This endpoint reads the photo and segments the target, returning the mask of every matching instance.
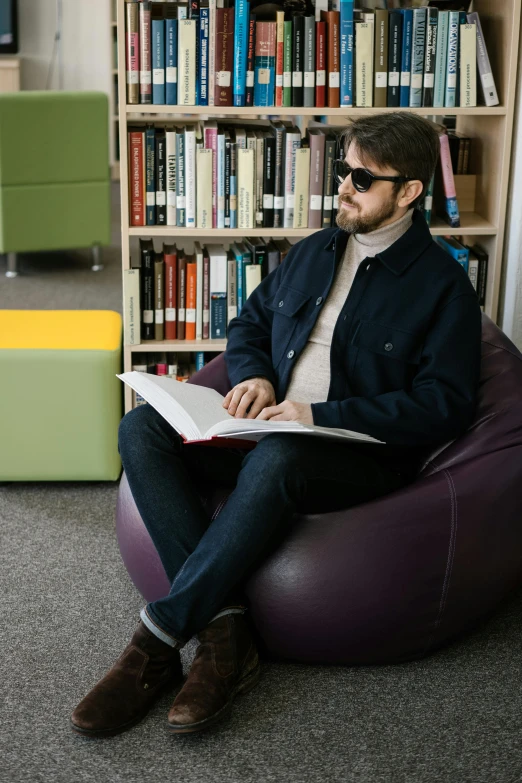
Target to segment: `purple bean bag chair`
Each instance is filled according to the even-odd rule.
[[[475,421],[464,435],[435,449],[410,485],[383,497],[342,511],[295,515],[283,538],[243,583],[250,605],[249,615],[263,656],[313,663],[352,664],[396,663],[423,657],[477,625],[522,581],[522,354],[489,317],[483,314],[481,380]],[[160,560],[135,505],[124,473],[117,502],[116,529],[122,559],[135,585],[147,602],[168,594],[169,584]],[[231,388],[222,354],[193,376],[190,382],[215,388],[224,395]],[[215,513],[231,488],[211,487],[205,500],[209,513]]]

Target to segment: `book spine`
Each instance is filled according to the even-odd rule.
[[[185,327],[185,340],[196,340],[196,296],[197,274],[197,265],[194,261],[186,264],[186,285],[187,289],[186,298]]]
[[[167,178],[167,225],[172,226],[176,226],[177,222],[176,205],[177,207],[176,192],[176,132],[172,130],[166,129],[166,156]]]
[[[438,9],[429,7],[427,11],[426,41],[425,52],[424,76],[423,89],[423,106],[429,107],[433,106],[436,56],[436,49],[438,29]]]
[[[271,135],[265,139],[263,169],[263,186],[262,223],[263,227],[274,227],[274,200],[275,178],[275,146],[276,140],[275,136]]]
[[[433,107],[440,108],[444,106],[444,98],[446,74],[446,69],[448,42],[449,20],[449,11],[440,11],[438,27],[436,53],[434,90],[433,101]]]
[[[388,10],[375,10],[374,67],[374,107],[386,107],[387,103],[388,61]]]
[[[354,39],[354,24],[353,17],[354,5],[353,0],[341,0],[340,5],[340,106],[353,106],[353,61]]]
[[[176,191],[177,225],[181,227],[185,227],[185,213],[186,205],[185,186],[184,155],[184,133],[182,131],[176,134],[176,144],[177,148],[176,153]]]
[[[248,149],[238,148],[237,154],[238,174],[238,228],[242,229],[254,227],[253,188],[254,155],[253,150]]]
[[[143,287],[141,299],[142,305],[142,326],[141,340],[150,340],[154,339],[154,255],[153,250],[143,253],[141,273],[141,278]]]
[[[156,221],[157,225],[166,225],[167,216],[166,211],[166,144],[165,131],[156,130]]]
[[[199,31],[199,40],[200,44],[199,53],[199,105],[208,105],[209,96],[208,93],[208,74],[209,52],[209,8],[202,7],[200,10]]]
[[[387,105],[391,107],[399,107],[400,103],[400,80],[402,29],[402,14],[398,11],[391,11],[389,18],[389,37],[388,70]]]
[[[166,52],[166,57],[165,74],[166,78],[165,97],[166,105],[177,105],[177,64],[178,60],[177,45],[177,20],[173,18],[167,18],[165,22]]]
[[[455,107],[456,103],[457,70],[458,56],[459,22],[459,12],[455,11],[449,11],[448,51],[447,57],[446,80],[444,107]]]
[[[209,248],[210,264],[210,339],[222,339],[226,336],[227,312],[227,257],[224,251],[220,248],[214,250]]]
[[[248,26],[248,41],[246,70],[245,91],[245,106],[254,106],[255,57],[255,48],[256,14],[250,14]]]
[[[192,106],[196,105],[196,53],[195,49],[196,37],[196,21],[192,19],[183,19],[178,21],[178,104],[186,106],[188,105]]]
[[[287,132],[286,137],[285,162],[285,195],[284,218],[284,228],[292,228],[294,224],[295,186],[296,156],[297,149],[301,147],[301,139],[300,134]]]
[[[205,250],[203,256],[203,315],[202,319],[203,339],[209,339],[210,307],[209,278],[210,280],[210,262],[208,254]]]
[[[143,104],[150,104],[152,101],[152,73],[151,50],[151,3],[147,0],[143,0],[139,5],[139,39],[140,47],[139,102]]]
[[[209,0],[209,56],[208,65],[209,69],[208,76],[208,106],[214,106],[215,82],[215,60],[213,55],[216,39],[216,22],[217,0]]]
[[[165,271],[165,340],[175,340],[177,336],[177,321],[176,317],[177,305],[177,255],[164,253]]]
[[[202,323],[203,309],[203,251],[199,243],[195,243],[196,265],[196,340],[200,340],[203,339]]]
[[[264,162],[264,153],[265,141],[262,133],[256,133],[255,169],[254,181],[255,203],[254,209],[255,211],[255,227],[263,227],[263,205],[264,183],[264,172],[263,168]]]
[[[284,11],[276,11],[276,66],[275,89],[275,104],[278,108],[283,106],[283,83],[284,61]]]
[[[424,217],[429,227],[430,223],[431,225],[431,221],[433,202],[433,195],[434,189],[435,175],[433,174],[425,194],[423,208]]]
[[[303,43],[304,31],[304,17],[299,14],[293,17],[292,67],[292,79],[291,106],[303,106],[304,95],[303,92],[303,63],[304,47]]]
[[[327,56],[328,70],[327,101],[328,107],[333,108],[339,107],[340,103],[340,50],[339,41],[340,11],[329,11],[321,14],[324,19],[326,15],[327,27],[327,38],[328,54]]]
[[[234,41],[234,8],[217,8],[216,15],[216,36],[215,59],[215,79],[214,106],[229,106],[233,105],[232,96],[233,43]]]
[[[227,277],[227,334],[228,332],[228,325],[232,319],[237,316],[237,267],[235,258],[231,257],[227,261],[228,272]]]
[[[293,25],[292,21],[285,21],[284,23],[283,72],[283,106],[289,107],[292,106],[292,73],[293,51]]]
[[[426,35],[426,8],[414,8],[413,13],[412,42],[412,64],[411,68],[410,107],[422,107],[422,102],[424,63],[424,59]]]
[[[237,146],[236,142],[232,142],[230,146],[230,228],[237,228]]]
[[[197,179],[197,224],[198,228],[210,229],[212,225],[212,150],[204,148],[197,150],[197,163],[196,167]]]
[[[293,223],[293,228],[308,228],[309,196],[310,160],[310,148],[305,147],[296,150],[295,183],[295,201]]]
[[[304,107],[313,107],[315,104],[315,26],[315,15],[311,15],[304,18],[304,59],[303,82],[304,86],[303,91]]]
[[[282,126],[274,129],[275,137],[275,150],[274,209],[274,219],[273,226],[279,228],[283,226],[284,208],[284,180],[283,157],[285,142],[285,128]]]
[[[165,24],[164,19],[158,19],[152,18],[152,72],[153,76],[152,93],[152,103],[158,105],[165,105]]]
[[[365,22],[357,22],[356,27],[356,102],[357,107],[372,107],[373,103],[373,53],[374,33],[372,24]]]
[[[225,194],[224,171],[225,143],[224,131],[220,128],[217,135],[217,228],[221,229],[225,227],[224,220],[224,201]]]
[[[275,96],[275,64],[276,22],[257,22],[256,29],[255,70],[254,95],[254,106],[274,106]]]
[[[145,190],[144,173],[144,133],[140,131],[132,131],[128,133],[129,143],[129,170],[130,186],[129,190],[130,198],[130,204],[131,226],[141,226],[146,225],[145,218],[145,200],[144,196]]]
[[[325,161],[324,170],[323,193],[322,218],[322,228],[330,228],[332,224],[333,192],[333,161],[335,157],[335,147],[336,143],[334,139],[327,138],[325,144]]]
[[[233,66],[234,70],[233,79],[233,105],[241,107],[246,105],[246,70],[248,39],[248,13],[249,3],[245,0],[235,0],[234,13],[234,31]]]
[[[177,277],[178,281],[177,336],[177,340],[184,340],[186,331],[186,258],[181,252],[178,256],[178,273]]]
[[[156,164],[155,160],[156,156],[156,149],[155,127],[148,127],[145,131],[146,167],[146,225],[156,225]]]
[[[185,190],[186,197],[185,220],[185,227],[193,229],[196,225],[196,145],[195,132],[194,128],[185,128],[184,158]]]
[[[400,99],[400,107],[409,107],[409,103],[411,76],[412,37],[413,15],[411,8],[402,10],[403,24],[403,29],[401,53]]]
[[[477,62],[480,79],[480,84],[482,91],[484,101],[486,106],[494,106],[499,104],[499,100],[495,83],[485,42],[482,29],[479,15],[476,11],[467,15],[467,22],[476,24],[477,43],[476,41],[477,51]]]
[[[315,134],[310,134],[309,183],[309,198],[307,223],[309,228],[322,228],[322,217],[323,195],[322,196],[324,165],[325,137],[324,134]]]
[[[137,4],[133,3],[125,3],[126,19],[126,72],[127,104],[139,104],[140,100],[140,68],[139,45],[139,8]]]
[[[128,269],[123,271],[123,291],[124,295],[123,314],[125,345],[137,345],[141,343],[140,332],[140,269]]]
[[[224,170],[224,222],[225,228],[230,228],[230,177],[231,155],[231,146],[232,142],[229,136],[225,136],[225,147]]]
[[[316,23],[316,74],[315,103],[316,107],[324,107],[326,99],[326,24],[322,20]]]
[[[205,148],[211,149],[213,153],[212,158],[212,186],[211,190],[212,196],[212,227],[217,228],[217,127],[207,127],[205,130]]]
[[[476,90],[477,50],[477,29],[475,24],[462,24],[460,28],[460,107],[476,107],[477,103]]]
[[[154,304],[154,339],[157,341],[164,341],[164,264],[163,257],[157,253],[154,264],[154,295],[155,299]]]
[[[445,133],[439,137],[440,141],[440,156],[443,182],[445,206],[446,214],[451,227],[460,227],[460,219],[456,195],[448,137]]]

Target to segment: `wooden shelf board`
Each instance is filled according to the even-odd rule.
[[[208,237],[213,239],[242,238],[248,235],[266,237],[305,237],[315,233],[318,229],[260,228],[224,229],[180,228],[172,226],[145,226],[128,228],[129,236],[174,237]],[[478,214],[463,212],[461,216],[461,227],[453,228],[434,216],[430,228],[432,235],[497,235],[497,228]]]
[[[231,115],[236,118],[249,116],[256,117],[263,115],[275,116],[279,115],[312,116],[316,115],[339,116],[361,116],[369,114],[397,111],[394,107],[380,108],[368,108],[346,107],[337,108],[317,107],[279,107],[193,106],[138,104],[132,105],[126,105],[126,113],[130,115],[158,115],[157,119],[162,119],[162,115],[169,118],[173,115],[188,114],[216,116],[223,115]],[[478,106],[473,108],[448,107],[434,108],[430,107],[416,108],[403,108],[399,109],[426,116],[441,115],[470,115],[477,116],[484,115],[489,116],[506,114],[506,108],[502,106],[490,107]]]
[[[204,351],[214,352],[226,350],[226,340],[206,339],[208,340],[194,340],[149,341],[136,345],[126,346],[124,347],[132,352],[143,352],[152,351],[161,352],[166,351],[170,352],[173,351],[177,352]]]

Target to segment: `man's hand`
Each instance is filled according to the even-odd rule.
[[[306,403],[294,402],[289,400],[285,400],[278,405],[263,408],[263,409],[256,418],[260,420],[283,421],[297,421],[304,424],[314,424],[311,405]]]
[[[231,390],[227,394],[223,402],[223,407],[228,409],[229,414],[238,418],[245,418],[252,419],[257,418],[258,414],[267,406],[275,405],[276,400],[275,391],[271,382],[267,378],[258,377],[249,379],[238,384]]]

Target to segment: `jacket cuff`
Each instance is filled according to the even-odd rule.
[[[343,420],[339,401],[330,401],[326,402],[314,403],[311,404],[313,423],[318,426],[340,428],[346,429],[347,428]]]

